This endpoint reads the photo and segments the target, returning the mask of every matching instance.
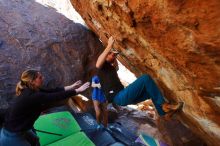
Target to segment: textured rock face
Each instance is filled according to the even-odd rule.
[[[121,51],[119,60],[137,75],[147,73],[153,76],[164,93],[169,100],[180,101],[184,101],[185,105],[183,111],[179,117],[183,124],[188,127],[206,141],[207,145],[219,145],[220,141],[220,49],[220,0],[201,1],[179,0],[166,0],[162,1],[154,0],[87,0],[71,0],[73,6],[81,15],[91,29],[99,36],[103,43],[107,43],[107,39],[111,34],[116,39],[115,48]]]
[[[56,10],[48,6],[47,7],[33,0],[24,1],[22,0],[1,0],[0,3],[0,107],[4,109],[7,105],[9,100],[14,97],[16,83],[19,81],[20,74],[27,68],[34,68],[39,70],[45,75],[45,85],[50,87],[66,85],[80,79],[85,81],[88,80],[94,68],[95,59],[99,51],[103,48],[100,42],[94,34],[83,26],[70,20]]]

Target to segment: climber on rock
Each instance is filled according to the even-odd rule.
[[[118,67],[116,58],[119,53],[117,50],[112,49],[114,41],[113,37],[108,38],[108,45],[98,58],[96,63],[96,67],[98,70],[97,74],[100,79],[101,87],[103,91],[108,102],[116,104],[120,106],[125,106],[129,104],[136,104],[145,100],[150,99],[151,99],[157,111],[160,116],[167,116],[171,114],[169,113],[174,113],[182,108],[183,104],[183,102],[172,104],[167,103],[153,79],[148,75],[143,75],[135,80],[134,82],[129,85],[125,88],[124,87],[120,81],[117,72]]]

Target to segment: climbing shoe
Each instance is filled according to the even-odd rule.
[[[173,111],[177,111],[182,109],[184,103],[183,102],[179,102],[175,104],[164,103],[162,106],[163,111],[166,113]]]
[[[173,106],[172,109],[167,112],[166,113],[164,117],[166,120],[170,120],[176,113],[182,110],[184,103],[185,102],[179,102],[177,105],[179,106]]]

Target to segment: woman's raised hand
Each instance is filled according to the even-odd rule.
[[[83,81],[79,80],[78,81],[71,85],[67,86],[64,87],[65,91],[67,91],[72,90],[76,88],[83,83],[81,82]]]
[[[83,81],[79,80],[77,81],[73,84],[71,85],[74,90],[77,86],[78,86],[82,84],[82,82]]]
[[[87,82],[85,83],[81,86],[79,88],[75,89],[76,93],[79,93],[84,91],[88,88],[90,87],[90,82]]]

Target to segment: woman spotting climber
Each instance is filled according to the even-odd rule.
[[[27,70],[22,73],[19,84],[17,84],[16,91],[17,98],[14,98],[12,103],[6,115],[5,122],[0,134],[0,146],[30,146],[32,142],[36,144],[35,145],[39,144],[38,138],[32,130],[34,123],[40,115],[42,111],[46,110],[50,103],[68,98],[86,90],[89,86],[89,82],[86,83],[77,88],[76,87],[81,84],[81,81],[78,81],[73,84],[69,86],[66,86],[62,88],[57,88],[49,90],[45,90],[41,89],[43,82],[43,78],[42,74],[38,71],[34,70]]]

